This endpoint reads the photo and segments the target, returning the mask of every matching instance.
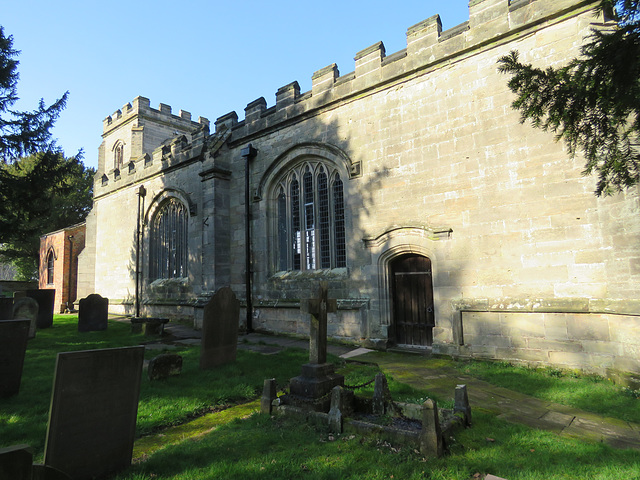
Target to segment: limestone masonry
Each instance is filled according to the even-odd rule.
[[[572,0],[470,0],[468,21],[444,32],[437,14],[409,28],[405,50],[387,55],[381,42],[355,54],[355,71],[341,75],[335,63],[313,73],[311,91],[301,92],[297,81],[279,88],[271,107],[263,97],[247,104],[242,121],[234,111],[211,123],[163,104],[154,109],[147,98],[138,97],[104,120],[92,211],[86,221],[86,246],[79,259],[79,299],[95,292],[109,299],[112,312],[191,318],[200,326],[203,307],[216,289],[229,285],[242,302],[241,326],[258,330],[308,334],[309,315],[300,313],[301,302],[314,296],[320,281],[328,281],[330,298],[337,298],[337,313],[329,313],[329,336],[380,348],[396,345],[433,349],[434,353],[504,359],[607,372],[622,371],[640,373],[640,216],[637,188],[608,198],[594,197],[595,179],[582,176],[584,158],[571,158],[553,135],[519,122],[505,76],[497,72],[497,59],[515,48],[523,60],[539,66],[560,65],[577,55],[591,29],[610,26],[594,13],[595,2]],[[247,281],[252,291],[247,303]]]

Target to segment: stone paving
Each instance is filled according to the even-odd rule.
[[[399,381],[431,392],[439,398],[449,398],[457,385],[466,383],[472,408],[480,408],[495,413],[498,417],[508,421],[554,432],[562,436],[607,443],[612,447],[640,449],[640,425],[594,414],[570,407],[542,400],[494,385],[461,373],[443,362],[429,356],[395,352],[382,352],[345,345],[329,344],[328,349],[330,354],[363,362],[376,363],[382,371],[391,375]],[[239,336],[238,348],[251,350],[266,354],[273,354],[285,348],[309,348],[308,340],[289,337],[252,333]],[[195,344],[199,343],[199,332],[179,324],[169,324],[164,328],[172,343]]]

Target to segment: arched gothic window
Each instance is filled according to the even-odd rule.
[[[346,267],[346,248],[344,194],[344,187],[338,170],[321,163],[304,163],[292,169],[278,182],[275,192],[276,197],[278,254],[277,265],[279,270],[309,270]]]
[[[124,162],[123,144],[122,143],[118,143],[114,149],[114,169],[121,170]]]
[[[54,282],[54,263],[55,259],[54,252],[53,250],[50,250],[47,256],[47,284],[53,284]]]
[[[179,278],[187,276],[187,263],[188,211],[185,205],[175,198],[169,198],[159,209],[153,218],[150,231],[150,276],[152,280],[158,279]]]

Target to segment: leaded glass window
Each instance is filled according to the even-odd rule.
[[[280,271],[293,270],[310,270],[346,267],[346,250],[344,192],[343,184],[339,172],[322,163],[309,163],[300,164],[285,174],[278,184],[275,191],[277,225],[277,258],[275,263]]]
[[[184,204],[175,198],[171,198],[162,205],[152,220],[150,236],[150,276],[152,280],[159,279],[179,278],[187,276],[187,262],[188,212]]]

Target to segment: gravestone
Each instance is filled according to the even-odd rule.
[[[55,296],[55,289],[32,289],[26,291],[26,296],[35,299],[38,304],[38,313],[36,323],[38,329],[43,329],[51,327],[53,323],[53,319]]]
[[[27,346],[30,321],[25,319],[18,319],[14,320],[4,320],[0,321],[0,398],[13,396],[19,393],[25,355]]]
[[[23,445],[16,445],[4,448],[0,448],[0,480],[32,480],[32,469],[33,453],[29,445],[21,444]]]
[[[79,301],[78,322],[78,332],[85,332],[106,330],[108,325],[108,310],[109,300],[97,294],[91,294]]]
[[[214,295],[204,308],[203,317],[200,365],[200,369],[209,369],[216,366],[232,362],[236,359],[239,322],[239,302],[230,287],[223,287]]]
[[[67,474],[74,480],[83,480],[107,476],[130,465],[132,455],[144,352],[144,346],[58,353],[57,358],[45,448],[44,464],[55,468]]]
[[[180,375],[182,368],[183,360],[182,356],[175,354],[160,354],[149,361],[148,368],[148,376],[149,380],[160,380],[171,376]]]
[[[0,297],[0,320],[13,319],[13,297]]]
[[[30,320],[29,338],[35,338],[36,334],[37,319],[39,307],[37,302],[35,299],[28,297],[16,298],[13,304],[12,318],[17,319],[26,319]]]
[[[344,386],[344,377],[334,373],[334,365],[326,363],[327,355],[327,314],[337,312],[337,300],[328,298],[328,282],[321,282],[320,285],[318,298],[310,300],[302,306],[303,311],[311,314],[310,323],[310,352],[309,363],[303,365],[301,375],[290,380],[290,393],[286,401],[296,406],[325,412],[329,410],[331,398],[329,394],[335,386]]]

